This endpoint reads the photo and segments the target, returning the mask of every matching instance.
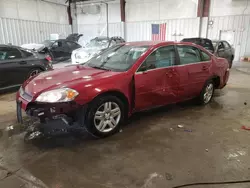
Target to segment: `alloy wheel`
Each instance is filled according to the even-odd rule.
[[[213,91],[214,87],[212,83],[210,83],[206,86],[204,94],[204,102],[205,104],[209,102],[211,100],[213,93]]]
[[[106,102],[102,104],[97,110],[94,117],[94,124],[98,131],[103,132],[103,133],[112,131],[119,123],[121,118],[121,110],[118,104],[114,102]]]

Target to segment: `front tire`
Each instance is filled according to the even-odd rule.
[[[215,86],[213,81],[211,80],[210,80],[206,82],[200,94],[199,99],[199,103],[203,105],[204,105],[208,104],[211,100],[213,96],[214,92],[214,86]]]
[[[87,131],[92,135],[96,137],[101,138],[109,136],[119,131],[120,127],[124,120],[125,109],[123,103],[120,99],[115,96],[100,96],[102,97],[98,97],[92,102],[91,103],[89,108],[87,111],[86,123],[85,124]]]
[[[42,70],[38,68],[35,68],[31,70],[28,75],[28,78],[35,76],[41,72],[42,72]]]

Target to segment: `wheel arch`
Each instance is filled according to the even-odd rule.
[[[121,92],[117,90],[108,90],[110,91],[105,91],[101,93],[100,93],[93,98],[92,101],[96,99],[97,98],[107,96],[114,96],[120,99],[124,104],[125,110],[125,114],[127,118],[129,111],[129,101],[127,97]]]
[[[215,75],[211,77],[210,80],[211,80],[215,83],[214,84],[215,89],[219,88],[221,81],[219,76]]]

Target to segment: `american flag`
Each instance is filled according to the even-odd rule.
[[[152,24],[152,40],[155,41],[162,41],[160,40],[164,41],[166,38],[166,23],[162,23],[164,24]]]

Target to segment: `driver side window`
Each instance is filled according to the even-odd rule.
[[[116,41],[114,40],[113,39],[110,43],[110,47],[114,46],[115,44],[116,46]]]
[[[142,64],[140,67],[137,72],[140,72],[149,70],[159,68],[169,67],[175,65],[176,55],[174,46],[168,46],[164,47],[161,47],[156,50],[150,54]]]

